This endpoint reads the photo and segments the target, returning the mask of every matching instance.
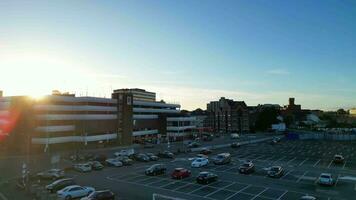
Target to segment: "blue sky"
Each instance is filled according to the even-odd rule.
[[[356,38],[356,3],[350,0],[290,1],[277,0],[271,1],[256,0],[220,1],[199,0],[187,1],[133,1],[11,1],[0,1],[0,66],[2,79],[0,87],[9,95],[32,94],[37,95],[50,93],[51,89],[57,89],[75,92],[80,95],[110,96],[111,89],[127,87],[140,87],[157,92],[158,97],[173,102],[180,102],[185,109],[205,108],[207,102],[223,96],[246,101],[250,106],[262,103],[278,103],[282,105],[287,103],[288,97],[293,96],[305,108],[335,109],[341,107],[356,107]]]

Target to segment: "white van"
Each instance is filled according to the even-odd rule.
[[[231,133],[233,134],[230,134],[230,138],[233,139],[238,139],[239,138],[239,134],[235,133]]]

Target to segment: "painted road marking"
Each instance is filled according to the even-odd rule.
[[[295,182],[298,182],[306,175],[308,171],[306,171],[303,175],[299,177],[299,179]]]
[[[309,159],[307,158],[299,164],[300,167],[303,163],[304,165],[304,161],[305,162]]]
[[[345,160],[342,168],[343,169],[344,169],[346,165],[347,160],[346,162]]]
[[[247,186],[241,189],[235,193],[225,199],[226,200],[230,199],[231,198],[242,191],[250,187],[251,187],[251,185],[247,185]],[[356,189],[356,184],[355,187]]]
[[[282,195],[281,194],[277,200],[280,200],[288,191],[287,189]]]
[[[287,164],[287,165],[291,162],[295,160],[297,157],[294,157],[294,158],[288,161]]]
[[[270,188],[265,188],[265,189],[252,198],[251,200],[256,199],[258,197],[264,192]]]
[[[236,183],[232,182],[233,183],[229,184],[228,185],[217,190],[204,196],[205,197],[212,195],[220,191],[225,189],[234,184]]]
[[[8,199],[4,194],[0,192],[0,196],[2,200],[8,200]]]
[[[340,173],[337,178],[334,186],[336,187],[338,183],[340,177]]]
[[[332,159],[327,168],[331,168],[330,167],[333,162],[333,161]]]
[[[312,166],[314,167],[322,160],[320,159]]]

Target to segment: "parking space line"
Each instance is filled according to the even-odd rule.
[[[312,166],[314,167],[322,160],[320,159]]]
[[[199,190],[207,186],[205,185],[202,186],[188,193],[189,194],[195,193],[194,192]]]
[[[281,177],[282,179],[288,175],[295,170],[291,170],[289,171]]]
[[[274,161],[273,163],[277,162],[287,157],[285,156],[281,157],[281,158]]]
[[[330,167],[333,162],[333,161],[332,159],[327,168],[331,168]]]
[[[334,187],[336,187],[338,183],[340,176],[340,175],[339,173],[335,183]]]
[[[280,200],[288,191],[287,189],[283,194],[278,197],[277,200]]]
[[[256,199],[258,197],[264,192],[269,189],[268,187],[266,188],[255,196],[250,200],[252,200]]]
[[[347,161],[345,159],[342,169],[344,169],[346,165],[346,163]]]
[[[307,173],[309,171],[307,171],[301,176],[300,176],[296,182],[298,183]]]
[[[232,183],[215,191],[204,196],[205,197],[212,195],[220,191],[225,189],[234,184],[236,183],[234,182],[232,182]]]
[[[294,158],[288,161],[287,164],[287,165],[291,162],[295,160],[297,157],[294,157]]]
[[[306,159],[302,161],[299,165],[300,167],[303,163],[304,165],[304,161],[305,163],[308,159],[307,157]]]
[[[3,200],[8,200],[8,199],[4,194],[0,192],[0,198]]]
[[[247,185],[247,186],[241,189],[235,193],[226,198],[225,200],[227,200],[231,198],[242,191],[250,187],[251,187],[251,185]],[[356,188],[356,185],[355,186]]]

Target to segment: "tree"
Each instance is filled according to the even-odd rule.
[[[263,131],[270,129],[272,124],[278,123],[279,119],[278,121],[277,117],[279,114],[278,110],[272,107],[267,107],[269,108],[265,108],[258,114],[256,122],[256,130]]]

